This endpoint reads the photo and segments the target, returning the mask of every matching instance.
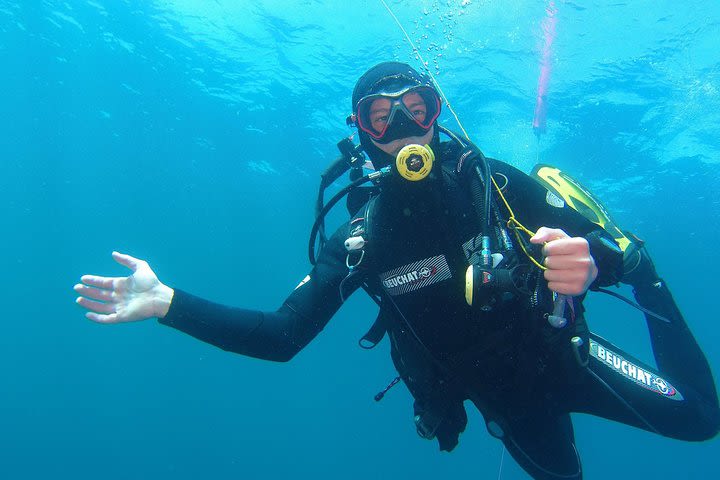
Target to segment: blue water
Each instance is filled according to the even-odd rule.
[[[419,64],[380,1],[66,1],[0,1],[0,215],[3,313],[0,317],[0,479],[251,479],[498,478],[502,445],[489,437],[476,411],[457,451],[445,455],[413,432],[410,397],[403,386],[393,389],[379,405],[371,399],[395,374],[385,344],[369,353],[355,346],[375,313],[370,301],[356,294],[312,345],[287,365],[267,363],[226,353],[151,321],[106,327],[86,321],[70,289],[82,274],[125,275],[109,256],[114,248],[148,260],[164,282],[220,302],[267,310],[276,308],[307,271],[306,242],[319,173],[336,154],[335,142],[352,132],[344,124],[355,79],[377,61],[396,59]],[[720,3],[707,1],[557,2],[557,36],[553,45],[547,133],[538,143],[531,129],[546,3],[528,0],[390,1],[476,143],[488,154],[528,171],[538,160],[565,168],[601,197],[621,225],[643,237],[717,374],[720,367],[715,299],[720,209]],[[595,418],[575,416],[576,432],[587,478],[709,478],[719,471],[718,441],[695,444],[674,441]],[[642,316],[616,301],[593,297],[588,301],[590,326],[647,361],[652,359]],[[500,478],[527,478],[506,455]],[[457,128],[446,111],[442,122]]]

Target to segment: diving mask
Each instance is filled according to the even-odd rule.
[[[414,86],[390,93],[379,93],[366,96],[360,99],[356,106],[355,113],[348,119],[348,123],[353,123],[362,131],[366,133],[377,143],[385,144],[397,139],[424,135],[429,131],[439,116],[441,109],[441,101],[437,93],[432,87],[422,85]]]

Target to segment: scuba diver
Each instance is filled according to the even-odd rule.
[[[442,101],[432,81],[405,63],[387,62],[372,67],[358,80],[352,95],[352,112],[347,124],[357,127],[360,146],[347,139],[339,144],[343,156],[324,173],[310,243],[311,271],[274,313],[219,305],[161,283],[145,261],[113,251],[114,260],[132,270],[130,277],[83,276],[75,289],[88,319],[101,323],[120,323],[157,317],[160,322],[227,351],[273,361],[286,362],[312,341],[352,292],[362,287],[379,306],[378,318],[360,343],[369,349],[387,335],[398,376],[385,391],[401,379],[414,398],[414,424],[420,437],[437,440],[441,451],[454,450],[467,423],[466,400],[480,410],[490,434],[501,440],[519,465],[536,479],[581,479],[583,473],[569,413],[587,413],[678,439],[698,441],[714,438],[720,426],[718,399],[710,367],[641,241],[614,226],[602,207],[568,175],[543,165],[530,176],[501,161],[485,157],[476,146],[438,124]],[[639,308],[645,314],[657,367],[653,368],[589,331],[582,303],[586,293],[621,282],[631,285]],[[324,214],[346,195],[351,218],[327,239],[324,230]],[[351,183],[324,205],[323,189],[350,169]],[[374,169],[364,175],[365,154]]]

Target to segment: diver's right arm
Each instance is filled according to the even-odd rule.
[[[342,303],[339,292],[340,283],[347,273],[343,246],[348,230],[345,225],[328,241],[311,273],[291,294],[279,309],[271,313],[225,306],[202,299],[178,289],[173,289],[161,283],[145,261],[114,252],[113,257],[117,262],[132,269],[133,275],[121,279],[88,275],[82,277],[82,283],[74,287],[79,296],[77,303],[89,310],[86,318],[101,323],[121,323],[156,317],[163,323],[225,350],[267,360],[287,361],[309,343],[324,327]],[[360,286],[358,282],[347,286],[346,293]]]

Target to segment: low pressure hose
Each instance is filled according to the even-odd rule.
[[[385,167],[377,171],[372,172],[369,174],[355,180],[335,194],[328,202],[318,213],[311,230],[308,251],[309,255],[309,259],[312,265],[316,265],[315,244],[319,230],[327,213],[346,195],[353,189],[369,181],[374,181],[382,177],[389,175],[391,171],[390,167]]]

